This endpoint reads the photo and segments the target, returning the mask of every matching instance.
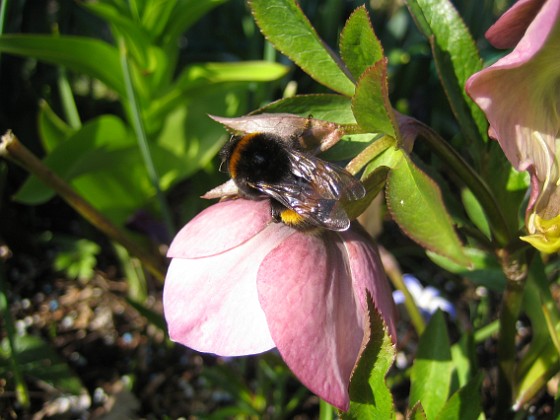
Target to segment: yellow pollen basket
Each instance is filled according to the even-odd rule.
[[[301,224],[304,219],[303,217],[294,210],[290,209],[285,209],[287,210],[283,210],[280,214],[281,221],[285,224],[289,226],[296,226],[300,224]]]

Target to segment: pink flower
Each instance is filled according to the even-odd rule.
[[[527,211],[526,222],[529,235],[523,238],[542,251],[553,252],[560,249],[560,191],[556,188],[560,181],[560,172],[558,144],[560,137],[560,0],[520,0],[499,19],[485,34],[492,44],[499,48],[515,47],[513,51],[489,67],[473,75],[467,82],[466,89],[469,94],[484,111],[490,123],[489,135],[498,140],[506,156],[516,169],[529,172],[531,176],[531,194]]]
[[[321,231],[315,234],[306,234],[280,223],[272,223],[269,200],[255,201],[237,199],[217,203],[199,214],[179,232],[171,245],[168,255],[172,258],[164,288],[164,307],[170,335],[173,340],[199,351],[225,356],[234,356],[261,353],[276,346],[287,364],[304,385],[326,401],[343,410],[349,407],[348,387],[352,371],[357,361],[364,336],[364,324],[367,313],[366,293],[369,292],[388,326],[389,331],[395,338],[394,305],[377,251],[371,239],[361,229],[353,227],[344,232]]]

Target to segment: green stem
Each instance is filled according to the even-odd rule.
[[[507,280],[505,292],[503,296],[499,319],[500,325],[500,334],[498,340],[498,385],[496,405],[496,418],[506,418],[511,414],[515,377],[515,363],[516,353],[515,338],[517,333],[516,324],[520,314],[523,300],[523,292],[528,273],[528,269],[524,253],[513,255],[504,250],[497,254],[502,263],[502,268]]]
[[[128,62],[128,56],[124,40],[119,40],[121,62],[132,122],[138,143],[139,148],[151,182],[156,192],[156,197],[158,201],[163,220],[170,235],[175,231],[174,225],[172,221],[171,212],[168,206],[167,201],[161,189],[160,184],[159,176],[154,164],[142,118],[140,106],[136,96],[132,80],[132,76]]]
[[[7,295],[7,286],[5,278],[5,274],[3,261],[0,259],[0,309],[2,314],[10,351],[10,362],[15,384],[16,396],[19,403],[27,410],[30,406],[30,399],[29,392],[18,362],[17,357],[16,333],[14,324],[8,304]]]
[[[9,0],[3,0],[0,4],[0,35],[4,34],[5,25]]]
[[[402,273],[395,258],[386,250],[382,247],[379,248],[381,259],[386,273],[396,289],[401,291],[405,297],[404,305],[411,319],[411,321],[419,337],[422,334],[426,327],[424,319],[420,311],[408,289],[404,283]]]
[[[89,222],[110,238],[121,244],[132,254],[138,257],[149,271],[159,280],[163,281],[164,271],[161,261],[152,253],[139,246],[135,241],[103,215],[96,210],[90,203],[85,200],[65,181],[48,168],[33,154],[24,146],[20,142],[12,132],[8,131],[2,138],[0,144],[0,155],[18,164],[37,177],[60,196],[72,207]]]
[[[456,174],[467,186],[475,196],[483,208],[488,219],[495,240],[499,248],[504,247],[517,237],[511,232],[499,205],[495,199],[491,191],[485,182],[480,176],[461,156],[458,152],[454,149],[437,133],[429,127],[417,121],[418,132],[427,142],[432,149]]]

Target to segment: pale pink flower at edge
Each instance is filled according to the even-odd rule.
[[[520,0],[501,17],[485,34],[490,42],[498,48],[515,47],[513,51],[489,67],[471,76],[466,85],[467,92],[486,114],[490,124],[489,134],[498,141],[508,159],[517,170],[528,171],[531,176],[531,192],[526,215],[526,224],[529,235],[522,238],[544,252],[557,252],[560,248],[560,191],[557,187],[560,182],[559,148],[560,130],[560,0]]]
[[[303,384],[316,394],[339,409],[346,410],[349,405],[348,385],[362,345],[367,312],[366,292],[370,293],[392,336],[396,338],[394,302],[377,251],[371,239],[359,229],[352,227],[346,232],[323,231],[319,234],[306,234],[271,220],[269,200],[255,201],[237,199],[217,203],[199,214],[180,231],[172,243],[168,255],[172,259],[164,287],[164,310],[170,335],[173,340],[199,351],[225,356],[256,354],[276,347],[286,363]]]

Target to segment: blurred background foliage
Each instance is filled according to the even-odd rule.
[[[326,91],[264,41],[243,0],[182,0],[167,2],[144,0],[56,1],[2,0],[3,35],[0,39],[0,132],[12,129],[22,142],[104,214],[156,254],[163,256],[171,235],[207,204],[199,196],[225,179],[214,156],[227,137],[222,127],[206,115],[240,116],[283,97]],[[142,271],[137,260],[93,228],[55,194],[17,166],[2,160],[0,164],[0,309],[4,312],[0,324],[0,411],[7,419],[35,413],[36,418],[63,415],[74,418],[107,415],[152,418],[175,418],[184,414],[213,418],[233,417],[312,418],[333,413],[297,382],[274,352],[249,358],[224,359],[198,354],[168,342],[161,312],[161,283]],[[391,100],[396,109],[425,122],[452,142],[459,132],[434,68],[429,44],[416,28],[402,0],[372,0],[366,5],[389,62]],[[402,268],[442,289],[458,308],[468,306],[475,326],[489,325],[498,301],[486,290],[475,289],[420,259],[420,250],[389,224],[381,233],[381,242],[398,256]],[[322,38],[334,49],[346,18],[364,2],[345,0],[301,0],[301,7]],[[474,37],[486,62],[493,62],[499,54],[485,43],[484,32],[512,2],[505,0],[453,1]],[[390,378],[398,408],[406,409],[406,374],[398,372]],[[488,274],[485,285],[490,291],[504,288]],[[482,355],[493,350],[491,340],[477,348]],[[438,169],[438,161],[428,161],[432,173]],[[422,157],[421,143],[414,150]]]

